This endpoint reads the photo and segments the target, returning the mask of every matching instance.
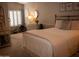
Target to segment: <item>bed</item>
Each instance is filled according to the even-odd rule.
[[[24,46],[26,50],[27,48],[26,52],[28,49],[29,53],[31,53],[32,57],[33,55],[38,56],[47,56],[45,57],[52,56],[70,56],[77,52],[78,51],[79,39],[79,30],[62,30],[55,28],[48,28],[50,29],[37,30],[33,30],[25,32],[24,32],[23,36],[24,34]]]
[[[49,57],[53,56],[56,57],[64,57],[71,56],[77,52],[79,48],[79,30],[70,30],[68,29],[64,30],[57,28],[47,28],[49,29],[37,30],[33,30],[27,31],[23,33],[24,39],[24,45],[23,45],[25,49],[29,54],[29,55],[34,56]],[[70,16],[65,16],[68,17]],[[71,26],[70,27],[71,29]]]

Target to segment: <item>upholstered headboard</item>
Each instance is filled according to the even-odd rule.
[[[79,30],[79,15],[55,15],[55,26],[56,28],[65,29],[72,29]]]

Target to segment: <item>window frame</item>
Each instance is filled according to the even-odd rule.
[[[9,12],[8,10],[9,14],[10,26],[12,27],[16,27],[22,25],[22,11],[20,10],[9,10]],[[12,12],[13,16],[13,23],[12,21],[13,25],[11,25],[11,21],[10,12]],[[14,12],[16,12],[16,13],[17,25],[15,25],[16,21],[15,22],[15,17]],[[20,16],[21,14],[20,19],[21,23],[20,21],[21,24],[19,24],[19,17],[18,12],[20,12]]]

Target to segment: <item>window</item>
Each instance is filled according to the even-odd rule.
[[[9,12],[10,22],[10,26],[17,26],[22,25],[22,20],[21,11],[19,10],[10,10]]]

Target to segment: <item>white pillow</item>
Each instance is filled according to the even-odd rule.
[[[55,27],[56,28],[57,28],[61,29],[62,27],[62,23],[64,22],[60,20],[56,20]]]
[[[69,30],[71,26],[71,22],[67,20],[56,20],[55,28],[64,29]]]
[[[71,30],[79,30],[79,21],[72,21]]]

